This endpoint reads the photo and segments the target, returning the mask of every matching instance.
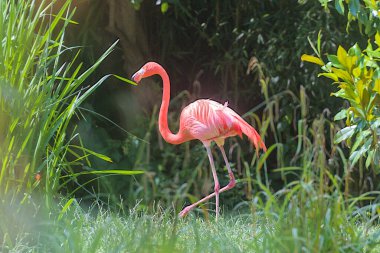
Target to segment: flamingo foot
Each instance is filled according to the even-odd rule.
[[[181,218],[185,217],[192,208],[191,206],[187,206],[189,207],[185,207],[179,214],[180,219]]]

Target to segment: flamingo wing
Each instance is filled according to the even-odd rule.
[[[181,115],[181,125],[188,133],[192,138],[201,140],[202,141],[213,141],[223,143],[224,139],[230,136],[239,135],[241,138],[243,132],[251,141],[255,145],[256,149],[260,148],[267,149],[256,130],[246,122],[235,112],[225,104],[223,105],[212,100],[202,99],[194,102],[187,106],[183,111]]]

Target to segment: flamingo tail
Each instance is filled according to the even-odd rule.
[[[235,117],[238,121],[239,122],[239,126],[241,130],[249,139],[254,145],[257,153],[260,148],[263,149],[265,152],[267,149],[263,141],[257,131],[243,119],[239,117]]]

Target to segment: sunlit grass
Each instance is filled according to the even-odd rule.
[[[57,219],[57,213],[41,209],[31,208],[27,210],[21,210],[22,216],[18,218],[17,229],[16,237],[5,241],[2,247],[2,251],[32,252],[380,252],[379,241],[380,237],[378,225],[374,224],[368,227],[363,220],[359,220],[331,210],[333,203],[326,205],[326,212],[322,212],[320,217],[310,217],[316,206],[311,206],[309,211],[300,214],[292,213],[290,209],[299,210],[299,206],[288,206],[289,211],[280,212],[264,210],[259,205],[255,212],[233,213],[224,214],[218,222],[214,222],[214,215],[208,220],[193,213],[185,219],[178,219],[175,211],[158,207],[154,213],[143,211],[132,210],[115,212],[95,205],[89,208],[82,208],[75,202],[61,218]],[[3,208],[1,215],[8,214],[8,219],[4,225],[17,219],[15,214],[11,212],[5,213]]]

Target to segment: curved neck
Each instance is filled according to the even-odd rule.
[[[159,75],[160,75],[163,81],[163,93],[162,102],[159,114],[159,130],[162,136],[166,142],[173,144],[179,144],[185,141],[184,137],[182,134],[181,128],[177,134],[173,134],[170,130],[168,126],[168,118],[167,120],[170,97],[170,81],[168,75],[164,69],[163,68],[163,67],[158,64],[157,64],[154,69],[154,73],[155,72]]]

